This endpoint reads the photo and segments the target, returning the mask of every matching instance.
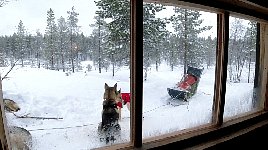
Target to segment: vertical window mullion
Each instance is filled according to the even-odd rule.
[[[2,80],[0,80],[0,108],[1,106],[0,115],[0,135],[1,149],[6,150],[10,149],[9,137],[8,139],[7,134],[8,136],[7,131],[8,133],[6,118],[4,112],[3,94],[2,91]],[[1,76],[0,79],[2,79]]]
[[[268,70],[267,72],[268,64],[268,55],[267,51],[268,47],[267,41],[268,37],[267,31],[268,33],[268,24],[263,22],[261,22],[257,30],[258,32],[258,29],[260,33],[259,37],[260,37],[259,41],[260,55],[259,59],[260,64],[258,70],[259,68],[260,75],[258,80],[259,84],[260,85],[258,85],[260,89],[258,97],[260,100],[260,107],[267,111],[268,109],[268,98],[267,100],[268,94]]]
[[[257,27],[256,44],[256,55],[255,66],[255,70],[254,87],[254,93],[253,97],[254,95],[253,108],[254,108],[258,107],[260,104],[260,100],[257,101],[256,99],[259,98],[257,99],[261,98],[259,96],[260,92],[259,94],[260,89],[259,85],[260,85],[259,81],[261,72],[260,71],[260,23],[257,23]]]
[[[131,17],[130,15],[131,21],[131,36],[130,40],[131,46],[131,64],[130,62],[131,68],[130,72],[131,82],[131,113],[130,111],[131,119],[131,133],[130,137],[131,142],[134,146],[135,147],[141,147],[142,145],[142,101],[143,95],[142,97],[143,87],[143,1],[131,0],[131,7],[130,5],[131,13]]]
[[[212,118],[214,124],[221,125],[223,122],[223,117],[225,100],[226,86],[227,71],[228,59],[228,52],[229,32],[229,14],[230,13],[226,12],[225,13],[217,15],[217,41],[216,62],[216,69],[215,73],[216,73],[214,97],[213,112]]]

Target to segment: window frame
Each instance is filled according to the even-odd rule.
[[[230,14],[240,16],[244,18],[259,21],[258,26],[267,26],[264,20],[268,20],[268,9],[264,8],[260,8],[260,6],[245,2],[219,1],[218,0],[214,3],[195,1],[197,0],[189,0],[186,2],[170,0],[169,1],[155,0],[151,1],[149,0],[145,2],[160,2],[175,5],[181,5],[192,8],[208,11],[212,11],[217,13],[217,56],[215,76],[214,100],[213,107],[212,124],[208,126],[201,126],[197,128],[181,131],[159,136],[149,139],[144,140],[141,144],[144,149],[157,147],[175,142],[180,143],[177,145],[184,146],[187,148],[192,146],[185,143],[197,143],[192,140],[196,138],[202,141],[199,137],[208,136],[212,138],[218,134],[225,135],[235,131],[231,130],[234,128],[238,130],[243,127],[248,128],[248,132],[255,129],[256,124],[262,124],[257,122],[267,117],[267,87],[266,89],[267,81],[267,60],[264,55],[260,54],[263,57],[257,65],[260,64],[255,71],[259,77],[256,77],[261,85],[259,94],[262,94],[258,98],[262,100],[265,107],[261,107],[261,109],[257,110],[237,116],[226,121],[223,121],[223,117],[224,109],[226,88],[228,57],[229,29],[229,22]],[[267,30],[261,29],[259,34],[260,40],[260,49],[256,51],[265,52],[265,42],[268,38],[264,36]],[[136,71],[138,70],[142,73],[143,69],[139,68],[131,67],[131,69]],[[138,60],[132,60],[135,62],[142,62],[142,59],[138,58]],[[135,49],[131,49],[131,53],[135,53]],[[135,6],[131,5],[131,9],[135,9]],[[136,105],[133,107],[142,107],[142,105],[138,106]],[[140,146],[132,145],[136,148]],[[241,131],[235,135],[241,134]],[[141,84],[144,81],[140,80]],[[140,19],[134,17],[136,20]],[[135,43],[138,45],[142,43]],[[258,42],[256,48],[258,49]],[[206,146],[212,145],[210,143]],[[203,138],[207,140],[209,138]]]
[[[249,132],[260,126],[268,125],[267,121],[268,119],[268,94],[267,90],[268,86],[267,76],[268,60],[268,41],[268,27],[268,9],[261,6],[245,0],[241,1],[235,1],[229,0],[225,1],[221,0],[210,0],[206,1],[192,0],[183,1],[171,0],[146,0],[146,2],[158,2],[164,4],[180,5],[188,7],[217,13],[217,58],[215,80],[212,124],[202,126],[192,129],[175,132],[148,139],[142,139],[142,110],[143,106],[142,102],[143,96],[143,28],[143,12],[141,11],[143,7],[143,1],[134,0],[130,0],[131,14],[131,67],[130,71],[131,77],[131,103],[130,142],[116,145],[98,148],[99,149],[131,149],[135,148],[146,149],[164,146],[168,147],[174,146],[174,144],[178,145],[182,148],[188,148],[192,147],[199,148],[204,148],[215,145],[222,140],[215,141],[215,137],[219,137],[228,136],[226,139],[241,135],[242,133]],[[227,68],[228,49],[229,33],[229,14],[241,16],[244,18],[254,19],[259,22],[259,46],[260,50],[259,65],[257,70],[255,70],[259,77],[257,77],[260,89],[258,93],[263,105],[261,107],[262,109],[239,116],[223,122],[223,116],[225,99]],[[4,113],[4,109],[2,93],[2,84],[0,80],[0,104],[1,108],[0,115],[0,132],[1,148],[5,150],[11,149],[7,129],[6,119]],[[245,127],[248,131],[244,131]]]

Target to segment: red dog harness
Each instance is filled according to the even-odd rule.
[[[122,102],[119,102],[117,104],[118,107],[123,108],[123,107],[122,103],[123,101],[124,106],[127,102],[130,102],[130,93],[121,93],[122,101]]]
[[[130,93],[121,93],[121,96],[124,103],[125,104],[128,102],[130,102]]]
[[[117,107],[123,108],[122,104],[123,103],[119,102],[117,103]]]

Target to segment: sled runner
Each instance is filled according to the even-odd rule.
[[[177,83],[175,87],[171,88],[167,88],[168,94],[171,96],[172,100],[178,99],[179,100],[186,101],[196,93],[197,89],[200,79],[203,69],[203,68],[201,69],[193,67],[188,66],[187,72],[183,77],[180,82]]]

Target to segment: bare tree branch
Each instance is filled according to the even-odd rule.
[[[10,1],[8,0],[0,0],[0,7],[2,7],[8,2]]]
[[[17,61],[19,60],[16,60],[16,61],[12,66],[9,71],[5,74],[1,80],[3,81],[3,79],[7,78],[7,76],[12,70],[15,66]]]

